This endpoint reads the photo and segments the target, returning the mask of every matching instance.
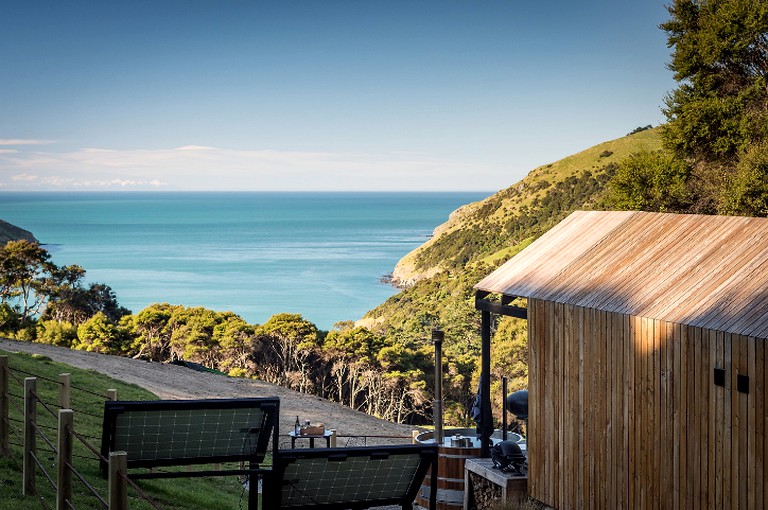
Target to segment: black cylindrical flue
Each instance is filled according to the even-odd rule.
[[[432,338],[435,348],[435,398],[433,402],[433,415],[435,431],[434,435],[434,439],[437,444],[442,444],[443,440],[443,411],[442,388],[442,343],[444,339],[444,335],[443,331],[437,330],[432,330]]]

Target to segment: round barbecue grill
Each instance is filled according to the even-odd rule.
[[[528,390],[522,390],[509,394],[506,398],[507,411],[515,415],[520,420],[527,420],[528,416]]]

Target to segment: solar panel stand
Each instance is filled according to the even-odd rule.
[[[248,510],[258,510],[258,505],[259,501],[258,496],[258,490],[260,474],[257,471],[260,465],[252,463],[249,463],[250,473],[248,476]]]
[[[259,480],[268,470],[260,468],[271,441],[273,452],[277,451],[278,439],[279,399],[275,397],[264,398],[152,401],[135,402],[105,401],[101,456],[107,457],[111,451],[124,450],[128,453],[128,469],[199,464],[215,464],[223,462],[248,462],[247,468],[235,470],[222,470],[134,473],[129,476],[133,479],[192,477],[234,474],[244,474],[248,476],[249,489],[248,510],[257,510]]]
[[[414,501],[427,472],[431,466],[430,510],[436,509],[437,466],[437,445],[388,445],[350,448],[280,450],[273,456],[273,468],[262,494],[262,505],[272,510],[282,509],[359,510],[386,505],[398,505],[404,510],[412,510]]]

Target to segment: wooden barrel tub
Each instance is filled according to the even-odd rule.
[[[476,430],[472,428],[454,428],[444,430],[444,439],[443,444],[438,446],[437,485],[437,510],[457,510],[463,508],[465,484],[464,474],[466,459],[481,457],[480,441],[476,438]],[[423,508],[429,508],[430,482],[431,472],[428,472],[417,496],[416,503]],[[424,432],[415,438],[416,443],[434,444],[434,432]],[[451,446],[451,439],[457,435],[462,438],[471,440],[473,446]],[[501,441],[503,432],[496,430],[491,437],[492,442]],[[508,439],[515,441],[522,439],[518,434],[508,433]]]
[[[464,467],[467,459],[480,457],[481,451],[478,440],[474,439],[476,435],[475,429],[445,429],[444,434],[445,440],[438,448],[437,483],[437,510],[456,510],[463,508],[464,492]],[[429,508],[430,482],[431,471],[427,473],[415,502],[423,508]],[[474,446],[451,446],[451,438],[458,434],[463,438],[470,438]],[[434,432],[425,432],[416,437],[416,443],[434,443]]]

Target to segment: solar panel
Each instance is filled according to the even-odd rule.
[[[400,504],[409,509],[428,469],[437,458],[437,448],[432,445],[399,445],[391,446],[305,450],[281,450],[273,459],[274,483],[268,483],[264,496],[265,508],[289,509],[294,508],[363,508],[391,504]]]
[[[106,457],[110,451],[127,451],[128,467],[142,467],[235,461],[243,460],[258,463],[262,461],[266,452],[271,434],[275,445],[277,428],[274,426],[280,402],[277,398],[253,398],[249,399],[219,399],[172,401],[105,401],[102,454]]]

